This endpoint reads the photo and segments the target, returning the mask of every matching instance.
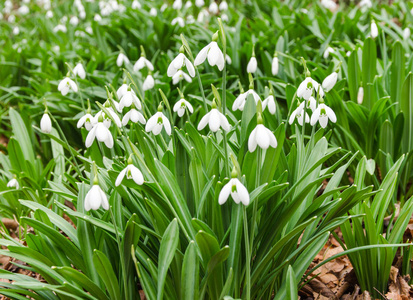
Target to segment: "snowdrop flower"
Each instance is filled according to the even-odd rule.
[[[146,124],[145,128],[146,132],[151,132],[155,135],[157,135],[161,132],[162,128],[165,128],[166,133],[171,136],[171,125],[168,119],[162,112],[162,106],[158,107],[158,112],[151,117]]]
[[[18,35],[20,32],[20,30],[18,26],[15,26],[13,29],[13,33],[14,35]]]
[[[279,68],[279,61],[277,56],[274,56],[272,62],[272,75],[275,76],[278,74]]]
[[[332,0],[322,0],[321,3],[321,5],[328,9],[333,10],[335,10],[337,8],[337,4]]]
[[[19,189],[19,184],[16,178],[11,179],[7,184],[7,187],[10,188],[14,188]]]
[[[212,1],[210,4],[208,9],[210,13],[215,14],[219,13],[218,12],[218,6],[215,1]]]
[[[71,25],[76,26],[78,25],[79,21],[78,17],[74,16],[72,16],[69,22]]]
[[[195,5],[199,8],[205,5],[205,4],[204,0],[195,0]]]
[[[53,18],[53,12],[49,10],[49,11],[46,12],[46,18],[49,19]]]
[[[129,60],[125,54],[121,53],[119,53],[119,54],[116,61],[117,66],[120,67],[124,64],[128,64],[129,62]]]
[[[294,121],[294,120],[296,117],[298,122],[302,127],[304,120],[304,111],[305,101],[303,101],[292,113],[289,119],[289,124],[291,125]],[[307,112],[305,112],[305,122],[309,124],[310,120],[309,116]]]
[[[132,2],[131,8],[132,6],[132,9],[136,10],[137,9],[141,9],[142,6],[141,5],[139,1],[135,0]]]
[[[103,120],[102,116],[99,116],[98,121],[89,132],[86,138],[85,146],[88,148],[92,145],[95,139],[95,138],[100,142],[104,142],[105,144],[108,148],[112,148],[114,144],[113,138],[111,133],[108,128],[103,122]]]
[[[66,23],[68,18],[67,16],[63,16],[60,21],[62,22],[60,23]]]
[[[96,210],[100,208],[100,206],[106,210],[110,209],[109,208],[109,203],[106,195],[100,187],[98,183],[96,182],[95,181],[92,187],[86,195],[84,203],[84,207],[87,212],[91,209]]]
[[[132,104],[133,103],[139,110],[142,109],[141,101],[140,100],[136,95],[134,91],[129,87],[128,88],[128,89],[124,94],[120,100],[119,105],[119,109],[122,111],[124,107],[130,107]]]
[[[133,180],[136,184],[141,185],[144,183],[144,179],[142,174],[140,170],[132,164],[132,161],[130,161],[127,166],[127,167],[122,170],[119,174],[116,180],[115,185],[115,186],[119,186],[122,182],[125,176],[125,174],[127,179],[133,179]]]
[[[193,15],[188,15],[186,21],[187,24],[191,24],[195,23],[195,19]]]
[[[243,93],[240,94],[235,100],[233,104],[232,109],[234,111],[238,109],[241,111],[243,111],[247,99],[250,94],[252,95],[256,104],[257,104],[260,99],[261,101],[261,99],[257,93],[250,87],[250,88],[247,92]]]
[[[247,73],[255,73],[257,69],[257,61],[254,55],[253,55],[250,60],[247,66]]]
[[[151,62],[143,56],[141,56],[136,62],[134,65],[133,70],[136,72],[140,70],[146,66],[151,72],[152,70],[153,72],[154,68]]]
[[[124,81],[124,83],[120,86],[122,87],[119,87],[116,93],[119,100],[120,99],[121,99],[126,92],[127,92],[129,87],[126,83],[126,81]]]
[[[319,122],[321,127],[324,128],[327,126],[329,120],[334,123],[337,121],[336,115],[332,109],[323,103],[321,103],[313,113],[311,117],[311,121],[310,123],[313,127],[317,122],[318,121]]]
[[[201,23],[205,21],[203,20],[208,17],[209,17],[209,13],[206,9],[202,9],[199,13],[197,17],[197,21]]]
[[[76,75],[80,77],[81,79],[85,79],[86,75],[86,74],[85,70],[83,66],[80,62],[73,68],[73,73],[76,77]]]
[[[248,146],[249,152],[254,152],[256,149],[257,145],[261,148],[265,150],[269,148],[269,146],[276,148],[277,146],[277,141],[274,134],[267,128],[262,124],[259,123],[251,133],[248,140]]]
[[[172,81],[175,86],[178,82],[179,82],[185,79],[187,82],[191,83],[192,81],[191,77],[187,74],[181,70],[178,70],[172,77]]]
[[[228,5],[226,1],[222,1],[219,6],[219,10],[222,11],[226,11],[228,9]]]
[[[377,25],[374,20],[371,22],[371,26],[370,28],[371,32],[371,36],[372,38],[376,38],[378,35],[378,29]]]
[[[313,112],[316,110],[317,106],[317,102],[314,97],[311,96],[307,102],[307,106],[306,107],[310,109],[311,109],[312,113]]]
[[[219,204],[222,205],[227,201],[230,195],[236,204],[239,204],[240,202],[246,206],[249,205],[250,201],[250,197],[248,191],[244,185],[237,179],[235,174],[235,177],[231,178],[229,182],[223,187],[219,195]],[[234,170],[233,173],[235,173]]]
[[[68,77],[66,77],[59,83],[58,87],[58,91],[60,91],[63,96],[67,95],[70,89],[71,89],[75,92],[78,92],[78,88],[75,82]]]
[[[327,92],[331,90],[337,82],[338,74],[337,72],[333,72],[325,78],[322,84],[322,88]]]
[[[182,0],[175,0],[172,6],[172,8],[176,10],[180,10],[182,7]]]
[[[229,18],[227,14],[223,13],[222,15],[221,13],[221,20],[224,22],[228,22]]]
[[[94,21],[98,22],[102,21],[102,17],[98,14],[95,14],[94,17]]]
[[[143,83],[143,90],[145,91],[153,88],[155,84],[155,82],[153,77],[150,73],[146,78]]]
[[[313,92],[314,91],[318,93],[320,93],[321,98],[322,97],[324,96],[324,92],[322,88],[319,83],[314,80],[310,77],[306,77],[304,81],[300,84],[297,90],[297,97],[301,97],[308,101],[311,96],[312,96]]]
[[[183,18],[181,17],[177,17],[173,19],[171,23],[171,25],[173,25],[177,24],[181,27],[184,27],[185,26],[185,22]]]
[[[275,115],[276,110],[275,99],[271,91],[270,94],[263,102],[262,105],[262,110],[265,110],[266,107],[268,107],[268,112],[269,110],[270,114]]]
[[[28,7],[29,6],[23,5],[19,7],[18,12],[19,14],[24,15],[28,14],[30,11]]]
[[[334,53],[335,51],[332,47],[328,46],[323,55],[323,56],[326,60],[328,58],[330,53]]]
[[[154,17],[157,16],[157,10],[153,7],[152,7],[149,12],[150,15]]]
[[[161,6],[160,11],[163,12],[164,12],[168,6],[167,3],[165,3]]]
[[[363,103],[364,93],[364,89],[361,85],[358,90],[357,98],[357,102],[358,104],[362,104]]]
[[[109,100],[107,100],[104,104],[105,109],[106,109],[110,116],[111,117],[107,116],[106,112],[102,111],[102,110],[97,113],[94,118],[95,120],[99,120],[100,117],[102,117],[104,123],[108,128],[111,124],[111,119],[113,119],[117,127],[122,127],[121,121],[119,117],[115,111],[113,109]],[[118,104],[114,101],[112,100],[116,109],[119,111]]]
[[[220,112],[218,110],[216,107],[215,100],[213,102],[211,111],[206,114],[201,120],[198,125],[197,129],[200,131],[201,130],[208,124],[211,131],[216,133],[221,126],[224,131],[229,131],[230,129],[230,125],[226,117]]]
[[[85,19],[86,17],[86,12],[84,10],[80,10],[82,11],[79,11],[79,16],[81,19]]]
[[[15,15],[9,15],[8,20],[8,22],[13,23],[14,23],[16,18]]]
[[[187,2],[186,0],[185,7],[187,9],[189,8],[192,7],[192,2],[189,0]]]
[[[172,60],[172,61],[168,67],[167,72],[168,77],[172,77],[174,75],[185,65],[188,71],[188,72],[191,77],[195,77],[195,70],[193,65],[190,60],[186,57],[184,53],[182,53],[182,52],[178,54],[176,58]]]
[[[91,35],[93,34],[93,30],[91,26],[87,26],[85,29],[86,32]]]
[[[409,28],[407,26],[403,31],[403,38],[407,40],[408,39],[410,38],[411,32]]]
[[[139,122],[142,124],[146,124],[146,121],[143,115],[138,111],[134,108],[133,108],[128,112],[126,113],[122,119],[122,123],[125,127],[128,124],[129,120],[133,122],[133,123],[137,123]]]
[[[360,1],[359,5],[360,7],[364,7],[371,8],[372,7],[372,3],[371,0],[362,0],[363,1]]]
[[[88,112],[79,119],[77,123],[77,128],[82,128],[80,127],[85,126],[85,129],[88,131],[90,131],[97,122],[95,118]]]
[[[181,98],[180,100],[176,102],[173,108],[173,111],[176,112],[177,112],[178,116],[181,117],[183,116],[186,110],[186,108],[188,109],[190,113],[193,113],[193,108],[191,104],[187,101],[185,99]]]
[[[56,32],[62,31],[60,32],[66,33],[67,31],[67,29],[65,25],[60,24],[56,26],[55,26],[53,30],[53,32],[58,33]]]
[[[40,127],[43,133],[50,134],[52,130],[52,125],[51,120],[49,115],[46,110],[46,112],[43,115],[40,122]]]
[[[225,60],[226,58],[226,63],[230,65],[232,64],[232,60],[230,56],[227,54],[226,55]]]
[[[225,61],[223,54],[218,45],[216,41],[218,37],[218,33],[215,33],[213,37],[213,41],[202,49],[196,57],[195,60],[194,65],[197,66],[204,62],[208,57],[208,62],[211,66],[215,66],[216,65],[220,71],[222,71],[224,67]]]

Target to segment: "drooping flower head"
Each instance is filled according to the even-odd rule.
[[[176,58],[173,59],[169,66],[167,70],[167,73],[168,77],[172,77],[181,69],[182,69],[185,65],[188,71],[188,72],[191,77],[195,77],[195,70],[193,65],[189,59],[185,56],[183,46],[182,46],[179,53]]]
[[[310,118],[306,110],[305,114],[304,113],[305,101],[304,101],[300,103],[298,101],[298,105],[297,107],[291,114],[289,120],[289,124],[291,125],[297,117],[298,124],[302,126],[305,120],[306,124],[310,122]],[[305,116],[305,119],[304,117]]]
[[[68,77],[66,77],[59,83],[58,87],[58,91],[60,91],[63,96],[67,95],[70,90],[72,90],[75,92],[79,91],[78,90],[78,88],[75,82]]]
[[[250,202],[250,197],[247,189],[246,188],[240,181],[237,177],[238,177],[238,175],[234,167],[233,172],[232,170],[231,177],[232,177],[229,181],[222,189],[219,195],[219,199],[218,201],[220,205],[223,205],[228,199],[230,195],[236,204],[242,203],[246,206],[248,206]]]
[[[198,130],[201,130],[208,124],[211,131],[216,133],[221,126],[224,131],[229,131],[230,129],[230,125],[226,117],[218,110],[216,106],[215,99],[214,99],[212,104],[212,108],[211,111],[206,114],[201,120],[198,125]]]
[[[116,180],[115,185],[115,186],[119,186],[122,182],[125,176],[125,174],[127,179],[133,179],[133,180],[136,184],[141,185],[144,183],[144,179],[142,174],[140,170],[136,167],[133,164],[132,158],[130,156],[128,160],[128,165],[120,172]]]
[[[86,195],[84,202],[84,207],[86,211],[92,210],[90,209],[96,210],[100,208],[100,206],[106,210],[110,209],[109,208],[109,203],[106,195],[103,191],[99,185],[97,175],[95,175],[92,188],[90,189]]]
[[[162,107],[162,102],[158,107],[158,112],[153,115],[148,121],[145,128],[146,132],[151,132],[155,135],[158,135],[162,130],[162,128],[164,128],[167,134],[171,136],[171,126],[170,122],[166,116],[162,113],[163,108]]]
[[[95,138],[100,142],[104,142],[105,144],[108,148],[112,148],[114,144],[113,136],[112,135],[108,128],[109,124],[111,123],[105,123],[104,125],[103,117],[104,116],[100,115],[97,120],[96,124],[94,124],[93,128],[90,130],[86,138],[85,145],[88,148],[92,145],[95,139]]]
[[[248,141],[248,146],[249,152],[254,152],[258,145],[261,149],[265,150],[270,147],[277,148],[277,141],[275,135],[267,128],[263,125],[263,121],[261,111],[261,104],[259,103],[257,110],[257,126],[253,130],[250,135]]]
[[[333,110],[322,102],[321,102],[313,113],[311,117],[311,122],[309,123],[313,126],[318,122],[323,129],[327,126],[329,120],[334,123],[338,120],[337,119],[335,114]]]
[[[218,32],[216,32],[213,36],[212,41],[199,52],[195,59],[194,65],[197,66],[204,62],[207,58],[208,59],[208,63],[212,66],[217,66],[220,71],[222,71],[224,67],[225,63],[225,59],[223,54],[216,41],[218,40]]]

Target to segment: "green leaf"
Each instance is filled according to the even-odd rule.
[[[122,299],[119,286],[118,279],[113,270],[111,262],[102,251],[94,249],[93,260],[96,270],[103,281],[111,299],[121,300]]]

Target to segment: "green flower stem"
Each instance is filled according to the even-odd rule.
[[[198,71],[197,67],[195,67],[196,73],[197,79],[198,77],[198,82],[201,92],[201,93],[203,100],[203,104],[205,112],[206,113],[208,112],[207,103],[206,104],[206,99],[203,87],[202,82],[199,71]]]
[[[246,261],[246,268],[245,283],[245,287],[246,299],[249,300],[251,299],[251,268],[250,270],[251,255],[249,239],[248,228],[247,209],[244,205],[243,207],[244,223],[244,237],[245,241]]]

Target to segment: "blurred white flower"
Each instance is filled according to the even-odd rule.
[[[168,77],[172,77],[174,75],[185,65],[187,69],[190,76],[195,77],[195,70],[193,65],[190,60],[186,57],[184,53],[179,53],[176,58],[172,60],[172,61],[168,67],[167,72]]]
[[[338,74],[337,72],[333,72],[325,78],[322,84],[322,86],[325,92],[327,92],[331,90],[337,82]]]
[[[311,109],[312,113],[313,112],[316,110],[317,106],[317,102],[314,97],[311,96],[307,102],[307,108]]]
[[[9,23],[14,23],[16,18],[15,15],[9,15],[9,16],[7,20]]]
[[[195,0],[195,5],[199,8],[205,5],[205,1],[203,0]]]
[[[297,97],[301,97],[307,100],[313,95],[313,91],[320,93],[320,97],[324,97],[324,92],[322,88],[319,83],[314,80],[310,77],[306,77],[304,81],[300,84],[297,90]]]
[[[94,17],[94,21],[99,22],[103,19],[102,18],[99,14],[95,14]]]
[[[110,115],[110,117],[114,120],[117,127],[122,127],[121,121],[119,117],[110,105],[108,101],[107,103],[106,101],[105,106],[106,109]],[[94,123],[96,124],[97,121],[102,116],[104,124],[108,127],[111,125],[111,119],[107,116],[105,112],[101,110],[95,115],[94,119],[96,120]]]
[[[129,86],[125,83],[123,83],[118,89],[116,93],[119,100],[120,99],[124,96],[123,95],[128,91]]]
[[[197,21],[200,23],[203,23],[205,18],[209,17],[209,13],[206,9],[202,9],[199,13],[197,17]]]
[[[168,5],[169,4],[165,3],[161,6],[160,11],[160,12],[164,12],[168,6]]]
[[[151,71],[155,70],[151,62],[143,56],[141,56],[136,62],[134,65],[133,70],[136,72],[140,70],[145,67],[146,67]]]
[[[161,132],[162,128],[165,128],[166,133],[171,136],[171,125],[167,117],[160,111],[159,111],[153,115],[148,121],[145,128],[146,132],[151,132],[155,135],[157,135]]]
[[[128,112],[126,113],[122,119],[122,123],[125,127],[128,124],[129,120],[133,122],[134,123],[140,122],[142,124],[146,124],[146,121],[143,115],[138,111],[134,108],[133,108]]]
[[[80,62],[73,68],[73,73],[76,77],[76,75],[80,77],[81,79],[85,79],[86,75],[86,74],[85,70],[83,66]]]
[[[89,132],[86,138],[85,145],[88,148],[92,145],[95,139],[95,138],[100,142],[104,142],[105,144],[108,148],[112,148],[114,144],[113,138],[111,133],[107,127],[108,126],[105,126],[103,122],[98,121]]]
[[[14,35],[18,35],[20,32],[20,30],[18,26],[15,26],[13,29],[13,33]]]
[[[229,18],[227,14],[223,13],[222,15],[221,13],[221,20],[224,22],[228,22]]]
[[[236,178],[231,178],[229,182],[223,187],[219,195],[219,204],[222,205],[227,201],[230,195],[233,199],[236,204],[242,203],[246,206],[249,205],[250,201],[250,197],[248,191],[244,185]]]
[[[305,101],[303,101],[292,113],[289,119],[289,124],[292,124],[294,121],[296,117],[298,122],[302,127],[304,120],[304,111]],[[305,122],[309,124],[310,120],[309,116],[307,112],[305,112]]]
[[[23,5],[19,7],[18,12],[19,14],[24,15],[28,14],[30,11],[29,7],[25,5]]]
[[[250,73],[255,73],[257,69],[257,61],[255,57],[256,56],[252,56],[247,66],[247,72]]]
[[[93,30],[91,26],[87,26],[85,29],[86,32],[91,35],[93,34]]]
[[[124,64],[129,64],[129,60],[125,54],[121,53],[119,53],[119,54],[116,61],[117,66],[120,67]]]
[[[43,133],[45,133],[50,134],[52,130],[52,123],[49,115],[47,114],[49,113],[44,113],[41,119],[40,123],[40,127]]]
[[[370,29],[371,31],[371,36],[372,38],[376,38],[378,35],[378,28],[376,22],[373,20],[371,23]]]
[[[92,187],[86,195],[84,203],[84,207],[87,212],[91,209],[96,210],[100,208],[101,205],[105,210],[109,210],[109,205],[106,194],[103,191],[97,183],[92,185]]]
[[[275,76],[278,74],[279,68],[279,61],[277,56],[274,56],[272,62],[272,75]]]
[[[208,9],[210,13],[215,14],[219,13],[218,12],[218,6],[216,2],[214,1],[213,0],[210,4]]]
[[[359,6],[361,7],[365,7],[370,8],[372,7],[372,1],[370,0],[363,0],[359,2]]]
[[[212,41],[212,42],[203,48],[196,57],[195,60],[194,65],[197,66],[204,62],[208,57],[208,62],[211,66],[215,66],[216,65],[221,72],[224,69],[225,61],[223,54],[216,41]]]
[[[74,91],[74,92],[78,92],[78,88],[75,82],[68,77],[66,77],[59,83],[58,87],[58,91],[60,91],[63,96],[67,95],[70,89]]]
[[[53,32],[60,32],[58,31],[65,33],[67,32],[67,29],[65,25],[59,24],[58,25],[54,27]]]
[[[150,15],[154,17],[157,16],[157,10],[153,7],[152,7],[149,12]]]
[[[328,9],[333,10],[335,10],[336,9],[338,5],[332,0],[321,0],[321,5]]]
[[[228,3],[226,1],[222,1],[219,6],[219,10],[222,11],[226,11],[228,8]]]
[[[173,106],[173,111],[176,112],[177,112],[178,116],[181,117],[183,116],[187,108],[190,113],[193,113],[193,108],[191,104],[183,98],[181,99],[175,103],[174,108]]]
[[[143,90],[145,91],[153,88],[155,84],[155,82],[153,77],[150,73],[146,78],[143,83]]]
[[[97,120],[89,113],[87,113],[81,117],[78,121],[77,124],[77,128],[82,128],[80,127],[85,126],[85,129],[88,131],[90,131],[97,122]]]
[[[176,10],[180,10],[181,9],[183,4],[182,5],[182,0],[175,0],[172,6],[172,8]]]
[[[232,64],[232,60],[230,56],[227,54],[226,55],[226,62],[229,66],[230,65]]]
[[[241,111],[243,111],[247,99],[250,94],[252,95],[256,104],[257,104],[260,99],[261,101],[261,99],[257,93],[252,89],[250,89],[246,91],[248,92],[241,93],[235,100],[233,104],[232,109],[234,111],[238,109]]]
[[[268,112],[269,110],[270,114],[275,115],[276,110],[275,99],[273,95],[271,93],[262,103],[262,110],[264,111],[267,106],[268,108]]]
[[[140,110],[142,107],[140,99],[137,97],[135,92],[128,87],[128,89],[123,95],[120,100],[119,105],[119,109],[122,110],[123,110],[124,107],[129,107],[133,104],[132,103]]]
[[[223,130],[228,131],[230,130],[230,125],[226,117],[220,112],[219,112],[217,108],[212,108],[210,112],[209,112],[203,117],[198,125],[197,130],[201,130],[208,124],[211,131],[216,133],[221,126]]]
[[[327,126],[329,120],[334,123],[337,121],[336,115],[332,109],[323,103],[321,103],[313,113],[311,117],[311,121],[310,123],[313,127],[317,122],[318,121],[319,122],[321,127],[324,128]]]
[[[85,19],[86,17],[86,12],[84,10],[80,10],[82,11],[79,11],[79,18],[81,19]]]
[[[20,189],[19,188],[19,184],[16,178],[11,179],[7,184],[7,187],[12,188]]]
[[[329,57],[330,53],[334,53],[335,51],[332,47],[328,46],[323,55],[324,58],[327,59]]]
[[[172,77],[172,81],[175,86],[178,82],[179,82],[185,79],[187,82],[191,83],[192,81],[191,77],[187,74],[181,70],[178,70]]]
[[[364,89],[361,85],[358,90],[357,98],[357,102],[358,104],[362,104],[363,103],[364,93]]]
[[[406,40],[410,38],[411,32],[409,28],[407,26],[403,31],[403,38]]]
[[[46,18],[49,19],[53,18],[54,15],[52,11],[48,10],[46,13]]]
[[[132,3],[131,7],[133,7],[131,8],[135,10],[137,9],[141,9],[142,6],[141,5],[139,1],[138,0],[134,0]]]
[[[126,174],[126,178],[129,179],[133,179],[133,180],[136,184],[141,185],[144,183],[144,179],[142,174],[140,170],[132,164],[128,164],[127,167],[122,170],[119,174],[116,180],[115,185],[115,186],[119,186],[122,182]]]
[[[189,0],[187,2],[186,0],[185,7],[187,9],[189,8],[192,7],[192,2]]]
[[[193,15],[188,15],[186,21],[187,24],[191,24],[195,23],[195,19]]]
[[[269,148],[269,146],[276,148],[277,146],[277,141],[275,135],[267,128],[262,124],[258,124],[253,130],[250,135],[248,141],[248,146],[249,152],[254,152],[256,149],[257,145],[261,148],[265,150]]]
[[[177,17],[175,18],[171,21],[171,25],[176,25],[177,23],[180,27],[184,27],[185,26],[185,22],[183,18],[181,17]]]
[[[72,16],[70,19],[69,23],[74,26],[77,26],[79,24],[79,20],[77,16]]]

